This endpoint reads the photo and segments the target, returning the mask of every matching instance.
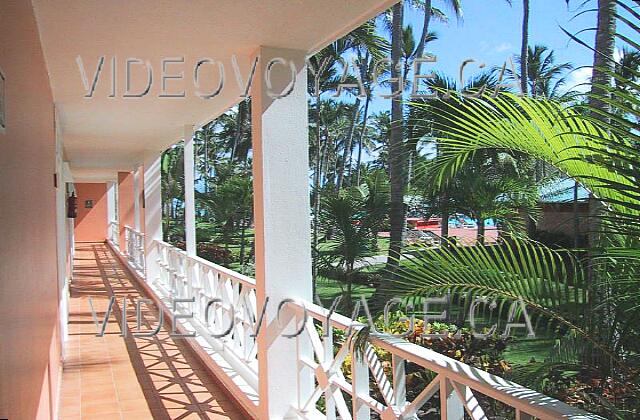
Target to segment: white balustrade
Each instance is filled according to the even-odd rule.
[[[327,326],[328,310],[311,303],[298,304],[298,318],[301,322],[306,317],[304,331],[298,338],[312,341],[315,356],[313,360],[297,360],[315,373],[316,388],[311,398],[296,409],[300,417],[336,419],[336,415],[343,419],[370,419],[375,412],[380,419],[417,419],[420,411],[425,414],[431,411],[439,412],[441,419],[489,419],[478,400],[490,400],[497,401],[512,409],[516,419],[602,419],[594,415],[532,390],[398,337],[377,333],[369,333],[367,343],[359,349],[354,348],[354,338],[365,326],[339,314],[332,313]],[[410,400],[407,395],[407,363],[412,363],[426,372],[430,372],[433,378],[421,391]],[[351,333],[338,348],[334,348],[333,334],[336,329]],[[376,350],[388,352],[391,358],[390,372],[386,372]],[[344,366],[347,356],[351,357],[350,381],[344,372]],[[425,408],[435,395],[439,394],[439,404]],[[323,325],[324,337],[319,336],[317,324]],[[324,395],[324,405],[318,403]],[[374,394],[369,389],[377,389]]]
[[[255,280],[196,256],[188,256],[186,252],[164,242],[155,241],[158,254],[159,278],[151,282],[152,289],[171,306],[176,299],[193,299],[193,303],[176,305],[177,313],[184,315],[194,314],[190,325],[210,347],[215,349],[226,365],[233,369],[235,376],[233,381],[247,393],[252,401],[257,402],[258,384],[257,346],[254,328],[257,322]]]
[[[124,251],[128,261],[130,264],[138,273],[143,274],[145,270],[145,261],[144,234],[135,230],[129,226],[125,226],[125,246]]]
[[[327,321],[329,310],[308,302],[289,302],[294,308],[294,320],[302,332],[293,338],[278,337],[283,331],[279,324],[266,326],[270,342],[276,339],[305,340],[299,344],[310,343],[313,349],[313,358],[302,357],[297,354],[283,355],[297,365],[298,370],[309,369],[315,374],[314,391],[306,401],[297,401],[296,395],[281,397],[291,399],[292,411],[302,419],[417,419],[429,411],[438,413],[441,419],[488,419],[487,402],[497,401],[511,408],[516,419],[597,419],[601,418],[514,383],[400,338],[372,332],[362,346],[353,345],[365,326],[333,312]],[[256,311],[255,280],[185,252],[165,242],[155,241],[158,253],[159,278],[145,280],[170,310],[175,304],[176,313],[185,316],[193,315],[187,329],[196,333],[199,344],[210,349],[209,354],[225,365],[224,372],[257,407],[258,383],[257,351],[255,332],[260,318]],[[407,375],[409,362],[432,379],[421,391],[408,394]],[[390,355],[391,363],[381,361],[376,351],[384,351]],[[344,331],[342,342],[336,342],[333,337],[338,330]],[[176,306],[175,299],[183,299]]]

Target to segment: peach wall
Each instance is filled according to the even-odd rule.
[[[0,418],[21,419],[54,419],[58,391],[58,374],[60,367],[60,351],[58,341],[58,294],[56,232],[56,190],[54,186],[55,158],[54,108],[50,86],[31,3],[27,0],[0,1],[0,67],[6,79],[5,91],[7,124],[5,132],[0,134],[0,195],[3,199],[0,211],[0,331]]]
[[[134,226],[134,192],[133,173],[127,172],[118,172],[118,212],[120,232],[120,241],[121,247],[125,247],[125,226]]]
[[[105,240],[107,236],[108,219],[107,200],[107,183],[75,183],[78,207],[77,217],[75,220],[75,240],[81,242],[89,241],[92,242],[101,242]],[[93,200],[93,208],[87,208],[85,204],[87,200]]]

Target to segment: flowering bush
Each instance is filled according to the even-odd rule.
[[[217,264],[225,266],[233,261],[231,251],[211,242],[199,242],[196,246],[197,255],[200,257]],[[185,251],[186,247],[185,242],[181,241],[175,243],[175,246]]]

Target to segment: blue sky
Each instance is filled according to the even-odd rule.
[[[430,49],[438,58],[439,65],[447,74],[456,74],[461,62],[469,57],[481,62],[486,62],[487,66],[500,65],[511,55],[519,55],[521,40],[522,0],[514,0],[511,7],[503,0],[462,0],[464,15],[462,21],[458,23],[452,18],[448,24],[435,22],[431,26],[440,38],[429,45]],[[592,60],[592,52],[570,40],[562,31],[561,26],[574,33],[595,24],[595,13],[585,13],[572,19],[578,12],[590,8],[586,6],[579,10],[577,8],[583,0],[573,0],[568,8],[564,0],[531,0],[529,44],[544,44],[556,52],[556,57],[559,62],[570,62],[577,67],[590,64]],[[407,9],[407,23],[412,24],[419,32],[422,28],[421,17],[419,12]],[[583,33],[583,39],[588,40],[593,37],[593,33]],[[439,0],[434,0],[434,4],[441,7],[443,2]]]
[[[438,39],[427,45],[427,52],[435,54],[438,61],[431,65],[424,65],[422,72],[427,73],[432,70],[439,71],[457,79],[460,65],[464,60],[473,59],[489,68],[501,65],[512,56],[519,54],[521,39],[522,5],[521,0],[513,0],[513,5],[509,6],[505,0],[462,0],[463,10],[463,18],[459,21],[452,17],[448,23],[432,21],[430,29],[436,32]],[[563,27],[572,33],[594,26],[596,17],[594,12],[579,13],[590,9],[590,4],[580,7],[584,0],[573,0],[568,7],[564,0],[531,0],[529,39],[530,45],[541,44],[555,50],[556,62],[571,62],[576,69],[568,78],[567,88],[589,81],[590,69],[580,67],[590,65],[593,59],[591,51],[571,40],[560,28]],[[422,12],[405,5],[405,25],[411,24],[416,38],[422,32]],[[372,110],[376,112],[390,109],[390,101],[376,98]],[[474,64],[469,64],[465,69],[465,77],[480,71]],[[451,14],[442,0],[433,0],[434,6]],[[584,32],[580,37],[592,44],[593,32]]]

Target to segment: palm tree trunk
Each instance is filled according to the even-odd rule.
[[[420,58],[423,56],[426,42],[429,30],[432,8],[432,0],[425,0],[424,5],[423,28],[421,36],[418,45],[416,49],[416,57]],[[417,73],[420,74],[421,65],[422,63],[418,62],[417,67]]]
[[[243,130],[244,121],[244,109],[243,104],[246,102],[242,101],[238,104],[238,109],[237,111],[235,124],[236,124],[233,143],[229,162],[232,163],[237,153],[237,149],[240,142]]]
[[[389,257],[387,263],[387,268],[392,274],[396,271],[401,253],[403,230],[405,214],[404,198],[405,186],[404,160],[405,158],[403,136],[403,120],[402,93],[392,98],[391,111],[391,123],[389,149],[390,183],[390,236]],[[392,84],[392,92],[398,92],[401,87],[398,80],[399,72],[395,64],[399,62],[402,56],[403,30],[403,3],[402,1],[393,6],[392,37],[392,60],[391,77],[397,79]]]
[[[616,25],[616,0],[598,0],[598,14],[595,41],[591,92],[588,98],[592,116],[606,123],[610,122],[609,114],[610,107],[606,100],[610,97],[610,92],[605,88],[611,85],[611,78],[608,72],[613,72],[615,64],[614,57]],[[597,233],[599,229],[598,216],[601,210],[601,203],[590,195],[589,206],[589,247],[595,246],[597,239]],[[593,270],[589,270],[589,277],[592,277]]]
[[[209,159],[210,149],[209,143],[211,139],[210,132],[210,127],[206,127],[208,128],[204,132],[204,167],[204,191],[209,193],[210,187],[210,181],[211,167]]]
[[[611,85],[611,77],[606,73],[614,70],[614,56],[616,24],[616,0],[597,0],[597,7],[598,12],[595,42],[591,91],[588,99],[592,116],[606,123],[610,122],[609,113],[611,109],[607,102],[610,94],[606,87]],[[599,279],[592,262],[595,257],[593,249],[598,245],[600,224],[599,219],[602,207],[602,203],[591,194],[589,198],[588,237],[587,270],[587,289],[589,296],[595,296],[595,285]],[[585,306],[587,325],[599,322],[609,323],[611,319],[598,320],[592,316],[594,303],[591,298]]]
[[[338,169],[338,176],[336,186],[336,191],[340,191],[343,185],[345,172],[345,168],[347,167],[347,162],[350,161],[350,157],[352,152],[352,143],[356,125],[359,112],[360,98],[356,98],[354,105],[353,115],[351,121],[348,135],[344,145],[343,158]]]
[[[360,166],[362,159],[363,143],[367,125],[367,121],[372,92],[372,83],[369,78],[368,69],[369,67],[370,53],[367,49],[364,60],[360,60],[359,69],[361,80],[367,80],[365,91],[366,96],[363,113],[363,117],[358,140],[358,149],[356,167],[356,185],[360,185],[361,179],[360,180],[361,170]]]
[[[167,242],[169,242],[169,235],[171,216],[171,204],[168,200],[164,206],[165,214],[165,226],[163,226],[163,240]],[[124,244],[121,244],[122,247],[124,247]]]
[[[578,196],[578,192],[579,186],[578,182],[574,182],[573,195],[573,208],[574,236],[573,240],[574,248],[578,248],[580,243],[579,240],[579,228],[580,224],[579,219]]]
[[[312,293],[315,298],[315,292],[317,273],[317,255],[319,226],[320,194],[320,188],[322,161],[321,142],[321,120],[320,116],[321,112],[321,107],[319,87],[316,82],[316,99],[316,107],[315,111],[316,117],[316,139],[317,143],[316,148],[316,169],[314,177],[313,206],[313,239],[312,250],[313,254],[312,275]]]
[[[529,27],[529,0],[523,0],[523,12],[522,29],[521,52],[520,56],[521,68],[521,81],[520,79],[521,87],[521,92],[523,96],[528,96],[528,49]]]
[[[360,185],[361,179],[360,180],[361,172],[361,163],[364,137],[367,125],[368,112],[369,108],[370,100],[370,93],[368,93],[365,102],[363,115],[363,119],[360,132],[358,143],[358,148],[356,168],[356,185]]]
[[[600,110],[601,112],[593,112],[593,116],[605,122],[609,122],[607,116],[602,114],[602,112],[608,112],[610,107],[605,100],[611,96],[605,87],[611,85],[611,77],[606,73],[614,70],[614,62],[613,58],[615,45],[616,19],[615,20],[616,8],[616,0],[598,0],[598,18],[596,31],[591,93],[589,97],[589,104],[592,109]]]
[[[485,234],[486,230],[485,227],[485,219],[479,214],[478,213],[476,220],[477,218],[477,244],[480,245],[484,245],[485,243]]]
[[[240,247],[240,251],[239,255],[240,263],[241,266],[244,266],[245,258],[245,239],[246,225],[244,217],[240,220],[241,228]]]
[[[448,221],[450,214],[449,209],[447,204],[448,198],[446,194],[443,194],[441,198],[443,202],[443,207],[441,213],[441,236],[445,241],[445,246],[449,235],[449,226]]]
[[[423,27],[421,36],[416,50],[415,57],[420,58],[424,57],[424,52],[429,31],[431,15],[432,15],[432,0],[425,0],[424,4]],[[411,117],[412,113],[410,110],[409,122],[408,120],[409,129],[408,138],[411,145],[410,150],[410,159],[417,153],[418,141],[414,138],[414,134],[416,125],[413,117]],[[421,74],[421,70],[422,62],[418,61],[416,67],[415,74]],[[408,183],[410,182],[412,175],[412,169],[409,167],[408,179]]]

